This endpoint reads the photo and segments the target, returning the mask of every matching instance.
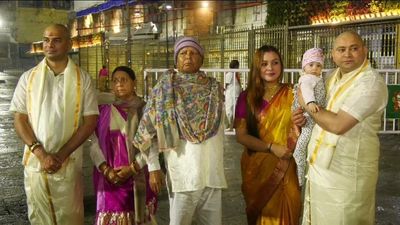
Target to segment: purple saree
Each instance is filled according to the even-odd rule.
[[[108,182],[104,176],[95,168],[93,172],[94,186],[97,199],[96,212],[96,220],[95,224],[102,225],[106,224],[109,225],[125,224],[129,225],[144,224],[150,224],[151,218],[155,213],[157,204],[156,195],[151,191],[148,181],[148,172],[147,167],[144,167],[139,174],[134,177],[129,179],[121,185],[116,185]],[[107,164],[111,167],[115,168],[129,165],[134,157],[134,149],[130,149],[126,143],[130,143],[128,134],[123,132],[130,131],[129,127],[132,122],[137,124],[138,117],[132,117],[131,110],[125,111],[121,105],[112,104],[114,105],[99,105],[99,113],[100,111],[96,133],[98,139],[99,145]],[[141,205],[137,202],[143,203],[142,209],[135,209],[135,205]],[[138,220],[137,210],[142,214]],[[138,187],[144,189],[138,191]]]

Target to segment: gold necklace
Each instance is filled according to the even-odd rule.
[[[270,101],[279,90],[281,86],[282,85],[278,83],[278,84],[275,85],[271,87],[267,86],[264,87],[264,98],[268,101]]]

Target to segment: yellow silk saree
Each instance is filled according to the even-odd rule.
[[[242,190],[246,204],[246,211],[249,225],[297,225],[299,221],[300,210],[301,206],[300,201],[300,189],[298,183],[296,172],[296,165],[294,159],[280,159],[272,153],[258,152],[246,148],[242,155],[241,163],[242,175]],[[294,140],[292,137],[291,106],[293,99],[293,95],[292,88],[288,85],[283,85],[279,91],[270,102],[266,102],[261,110],[256,116],[257,122],[258,137],[266,143],[272,143],[280,145],[287,145],[294,149]],[[246,120],[239,117],[237,126],[246,126]],[[244,104],[238,103],[239,107]]]

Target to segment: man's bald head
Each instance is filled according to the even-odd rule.
[[[60,61],[65,62],[68,57],[68,53],[72,46],[72,42],[70,36],[68,28],[61,24],[52,24],[46,28],[43,34],[43,48],[47,61],[55,61],[53,62]]]
[[[333,45],[332,56],[334,62],[340,69],[342,73],[348,73],[353,71],[360,67],[364,62],[366,58],[368,51],[364,43],[359,34],[354,31],[345,31],[337,36],[335,40]]]
[[[49,31],[47,30],[52,30],[56,29],[56,30],[60,31],[67,40],[71,39],[70,32],[70,31],[66,26],[62,24],[59,24],[55,23],[57,24],[52,24],[46,27],[44,32]]]
[[[336,45],[338,40],[344,39],[348,39],[346,38],[350,37],[354,39],[358,42],[363,46],[365,46],[365,44],[360,35],[356,32],[352,30],[348,30],[341,33],[336,37],[334,43],[333,42],[333,47],[334,49]]]

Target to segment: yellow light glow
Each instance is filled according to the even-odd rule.
[[[114,25],[113,28],[113,32],[115,33],[119,33],[120,31],[120,25],[118,24],[119,25]]]
[[[89,28],[91,27],[93,23],[93,19],[92,14],[88,14],[90,15],[85,16],[84,20],[84,24],[85,28]]]
[[[201,5],[203,9],[204,8],[208,8],[209,6],[209,2],[207,1],[202,1]]]
[[[327,17],[323,15],[319,15],[311,17],[311,23],[312,25],[325,24],[335,24],[343,22],[347,22],[361,20],[367,20],[376,18],[380,18],[390,16],[395,16],[400,15],[400,9],[392,9],[381,12],[378,12],[362,14],[352,15],[342,15],[331,17]]]

